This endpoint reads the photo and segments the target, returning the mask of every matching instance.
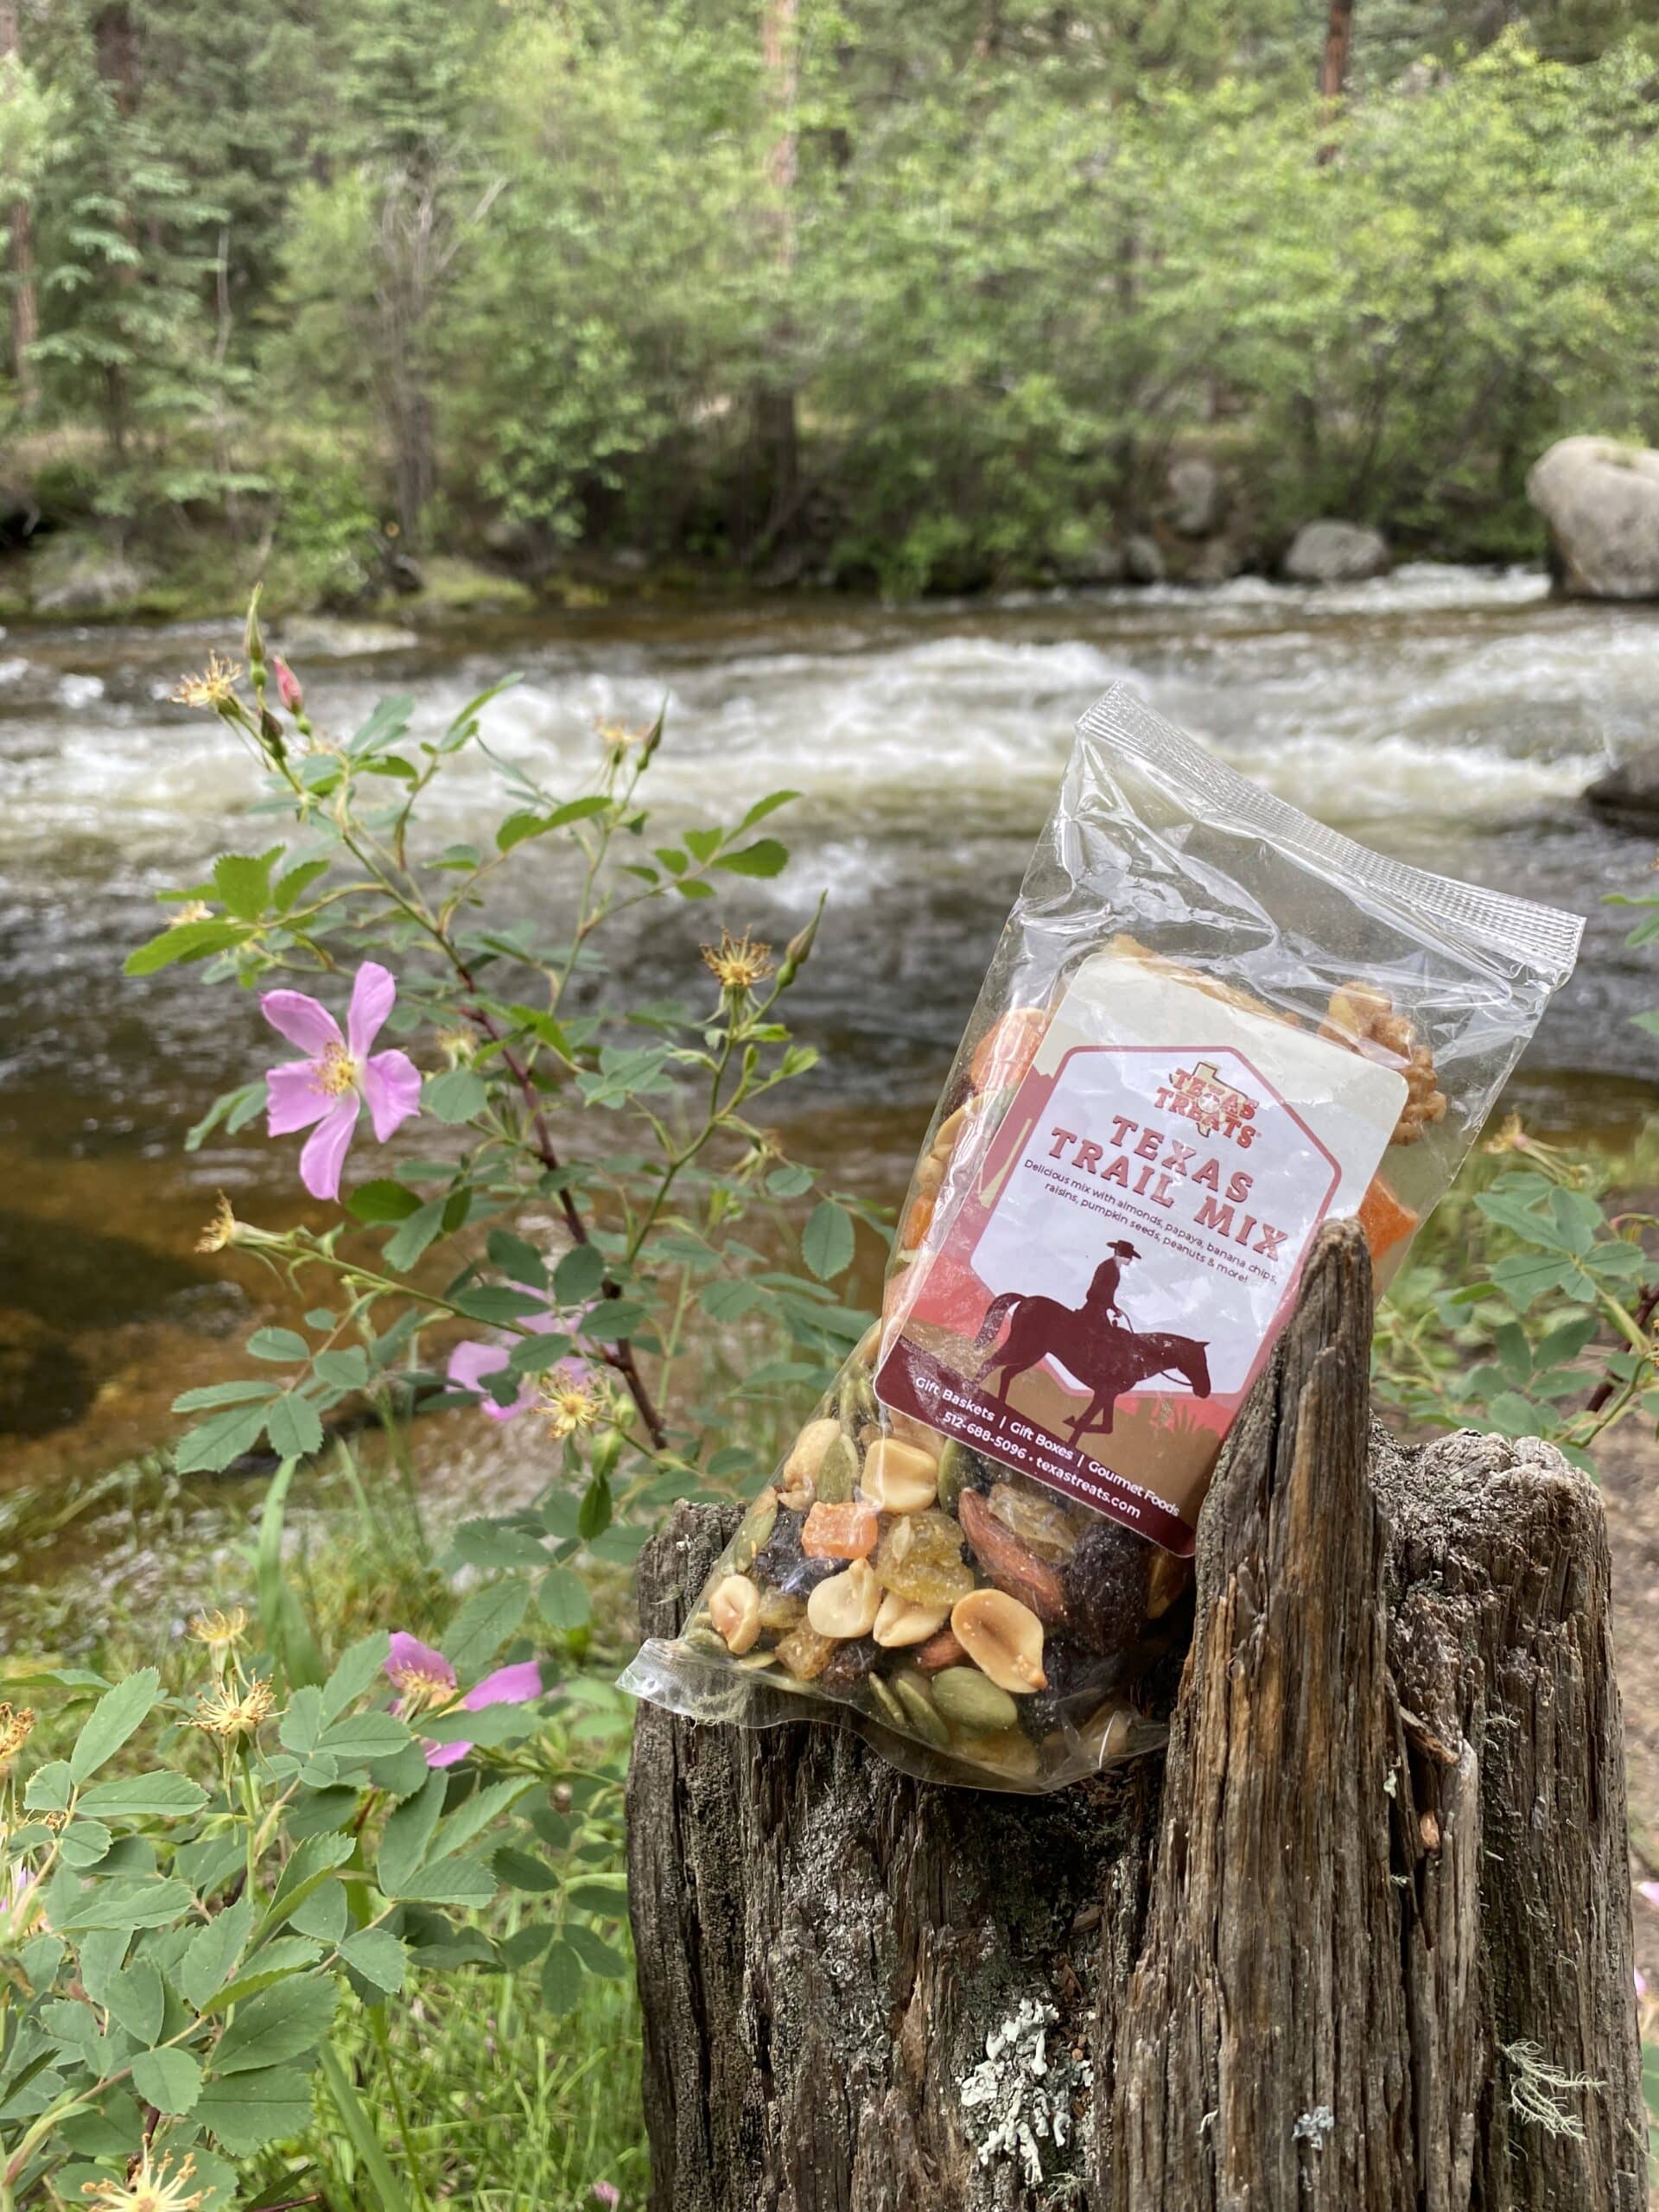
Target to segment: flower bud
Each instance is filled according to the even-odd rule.
[[[788,988],[810,955],[823,914],[827,896],[826,893],[821,895],[817,909],[808,923],[788,943],[778,974],[778,989]]]
[[[256,587],[249,602],[245,634],[245,651],[251,677],[257,690],[262,689],[267,660],[265,647],[257,617],[259,588]]]
[[[270,663],[282,706],[290,714],[298,715],[303,709],[303,694],[302,686],[285,660],[279,655],[272,655]]]

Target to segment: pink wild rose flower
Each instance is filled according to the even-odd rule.
[[[454,1667],[445,1655],[404,1631],[393,1633],[385,1669],[400,1693],[395,1709],[413,1726],[421,1711],[480,1710],[499,1704],[525,1704],[542,1695],[541,1670],[535,1662],[520,1662],[495,1669],[457,1700],[458,1679]],[[425,1740],[425,1759],[429,1768],[444,1768],[460,1762],[474,1747],[470,1741],[438,1743]]]
[[[313,1129],[301,1155],[300,1173],[306,1190],[316,1199],[338,1199],[342,1169],[362,1104],[367,1101],[376,1141],[385,1143],[404,1122],[419,1113],[421,1077],[406,1054],[397,1049],[371,1054],[372,1044],[393,1009],[397,986],[390,971],[371,961],[360,965],[354,981],[344,1037],[334,1015],[315,999],[294,990],[276,990],[262,995],[261,1009],[272,1027],[309,1057],[276,1067],[268,1075],[268,1134],[274,1137],[308,1128]]]
[[[466,1340],[454,1347],[447,1365],[447,1379],[454,1389],[479,1393],[480,1411],[497,1422],[513,1419],[537,1402],[539,1394],[535,1377],[525,1377],[513,1400],[503,1404],[491,1395],[487,1387],[489,1378],[510,1368],[509,1344],[485,1340]],[[526,1317],[521,1325],[525,1332],[536,1335],[561,1332],[575,1332],[588,1309],[584,1306],[574,1315],[552,1310]],[[585,1382],[592,1371],[585,1362],[573,1355],[558,1363],[553,1374],[578,1382]]]

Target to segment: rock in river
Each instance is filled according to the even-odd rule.
[[[1549,531],[1553,565],[1561,588],[1572,596],[1617,600],[1659,599],[1659,452],[1602,437],[1582,435],[1562,439],[1549,448],[1530,470],[1527,481],[1528,498],[1542,516]]]
[[[1623,825],[1651,832],[1659,829],[1659,744],[1647,746],[1590,784],[1584,798],[1593,810]]]
[[[1389,548],[1381,533],[1367,526],[1325,518],[1306,524],[1298,530],[1283,562],[1283,573],[1288,581],[1310,584],[1334,584],[1362,582],[1385,575],[1391,565]]]

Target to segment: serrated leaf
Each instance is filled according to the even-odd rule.
[[[399,1273],[410,1269],[444,1229],[445,1200],[439,1199],[425,1202],[397,1228],[382,1249],[387,1266]]]
[[[497,1881],[505,1886],[532,1893],[548,1893],[559,1887],[560,1872],[547,1862],[533,1857],[513,1846],[505,1846],[496,1851],[491,1862]]]
[[[214,1916],[192,1937],[177,1972],[178,1986],[182,1994],[200,2012],[219,1990],[228,1983],[251,1933],[254,1916],[253,1902],[246,1894]]]
[[[128,977],[144,977],[177,963],[200,960],[244,941],[251,932],[245,923],[229,920],[205,920],[175,925],[129,955],[123,966]]]
[[[541,1254],[524,1238],[505,1229],[492,1229],[486,1243],[490,1262],[513,1283],[532,1290],[545,1290],[548,1283],[547,1269]]]
[[[334,1721],[351,1702],[364,1694],[380,1679],[390,1651],[390,1636],[384,1630],[375,1632],[353,1644],[340,1658],[321,1692],[321,1711],[324,1720]]]
[[[422,1202],[417,1194],[393,1179],[375,1178],[356,1188],[346,1200],[346,1211],[357,1220],[366,1224],[398,1223],[408,1219],[421,1210]]]
[[[311,2123],[311,2092],[308,2075],[292,2068],[279,2067],[213,2080],[205,2087],[192,2113],[192,2119],[213,2134],[223,2148],[233,2157],[246,2157],[270,2142],[303,2136]]]
[[[201,2092],[202,2078],[200,2065],[190,2053],[181,2049],[172,2047],[140,2052],[131,2062],[133,2087],[145,2101],[167,2115],[181,2116],[193,2112]]]
[[[141,2046],[153,2044],[161,2031],[166,2004],[162,1979],[155,1966],[141,1958],[113,1977],[103,1999],[109,2013]]]
[[[556,1630],[566,1632],[585,1626],[591,1617],[591,1605],[587,1587],[576,1572],[565,1567],[555,1567],[543,1578],[537,1593],[537,1606],[543,1618]]]
[[[563,1255],[553,1272],[553,1292],[556,1301],[563,1307],[574,1307],[584,1305],[599,1295],[605,1276],[605,1263],[601,1253],[592,1244],[575,1245]]]
[[[481,1113],[488,1103],[488,1086],[472,1067],[460,1066],[428,1078],[423,1090],[423,1106],[439,1120],[449,1125],[465,1124]]]
[[[130,1738],[161,1700],[160,1673],[154,1668],[145,1668],[118,1684],[99,1701],[80,1730],[69,1758],[70,1770],[76,1783],[83,1783]]]
[[[496,1884],[489,1869],[475,1859],[454,1855],[412,1872],[395,1893],[400,1900],[435,1904],[482,1905],[495,1895]]]
[[[175,1817],[195,1813],[207,1802],[207,1793],[190,1777],[167,1770],[96,1783],[80,1795],[77,1811],[85,1815],[103,1819],[151,1816]]]
[[[181,1414],[219,1407],[266,1401],[279,1394],[282,1387],[278,1382],[248,1379],[188,1390],[173,1401],[171,1409]]]
[[[276,853],[268,853],[260,856],[226,855],[217,859],[213,874],[213,893],[232,916],[248,922],[257,921],[264,912],[270,898],[270,872]]]
[[[238,2007],[214,2052],[215,2077],[262,2069],[292,2061],[313,2059],[328,2034],[338,2001],[339,1986],[331,1977],[312,1974],[289,1978],[257,1993]]]
[[[775,838],[762,838],[736,850],[719,855],[713,865],[725,871],[752,878],[773,878],[781,872],[788,860],[788,849]]]
[[[325,1438],[321,1417],[314,1403],[297,1393],[289,1393],[271,1402],[265,1419],[270,1446],[283,1459],[309,1458],[322,1449]]]
[[[467,1318],[487,1326],[503,1326],[546,1316],[546,1301],[531,1294],[503,1286],[481,1286],[456,1294],[452,1302]]]
[[[448,1790],[447,1775],[442,1770],[433,1770],[421,1789],[401,1803],[389,1818],[380,1843],[376,1866],[376,1881],[385,1895],[394,1896],[423,1861],[442,1813]]]
[[[408,1953],[406,1946],[387,1929],[365,1928],[346,1937],[340,1946],[340,1955],[353,1970],[375,1986],[388,1994],[397,1993],[403,1986],[407,1972]]]
[[[274,1363],[302,1363],[309,1359],[310,1348],[305,1338],[291,1329],[266,1327],[254,1332],[248,1340],[246,1348],[252,1357]]]
[[[400,1751],[410,1741],[410,1732],[404,1722],[390,1712],[371,1711],[346,1714],[332,1721],[323,1731],[317,1749],[340,1761],[351,1764],[387,1757]]]
[[[590,1929],[579,1923],[571,1923],[567,1929],[567,1939],[589,1971],[605,1979],[623,1979],[629,1972],[628,1961],[621,1953],[605,1942]]]
[[[462,1679],[479,1674],[503,1643],[516,1631],[528,1610],[531,1594],[529,1584],[520,1578],[486,1584],[471,1592],[454,1618],[445,1637],[446,1651]]]
[[[559,2017],[573,2011],[581,1999],[584,1977],[582,1961],[569,1942],[561,1937],[551,1945],[542,1967],[541,1992],[543,2003],[550,2012]]]
[[[328,872],[330,862],[323,858],[305,862],[283,874],[276,882],[274,902],[278,912],[285,915],[289,913],[308,887]]]
[[[178,1472],[219,1471],[257,1446],[266,1428],[264,1402],[228,1410],[189,1430],[174,1447],[175,1465]]]
[[[189,1909],[194,1898],[188,1886],[181,1880],[109,1876],[78,1897],[69,1909],[54,1920],[56,1931],[66,1935],[97,1930],[128,1930],[165,1925]]]
[[[855,1230],[850,1215],[833,1200],[824,1199],[815,1207],[802,1234],[802,1252],[808,1268],[821,1281],[829,1281],[842,1274],[852,1262],[855,1251]]]

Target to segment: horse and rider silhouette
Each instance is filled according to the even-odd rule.
[[[973,1344],[976,1352],[989,1350],[973,1379],[982,1384],[995,1368],[1002,1371],[994,1395],[1005,1408],[1015,1377],[1052,1357],[1091,1392],[1089,1402],[1069,1431],[1072,1446],[1089,1430],[1112,1433],[1117,1399],[1142,1382],[1164,1374],[1181,1376],[1198,1399],[1211,1394],[1205,1343],[1173,1332],[1138,1332],[1122,1313],[1117,1300],[1122,1266],[1141,1257],[1133,1244],[1119,1239],[1096,1270],[1082,1306],[1073,1309],[1048,1296],[1010,1291],[992,1300]],[[996,1344],[1005,1318],[1011,1316],[1007,1335]]]

